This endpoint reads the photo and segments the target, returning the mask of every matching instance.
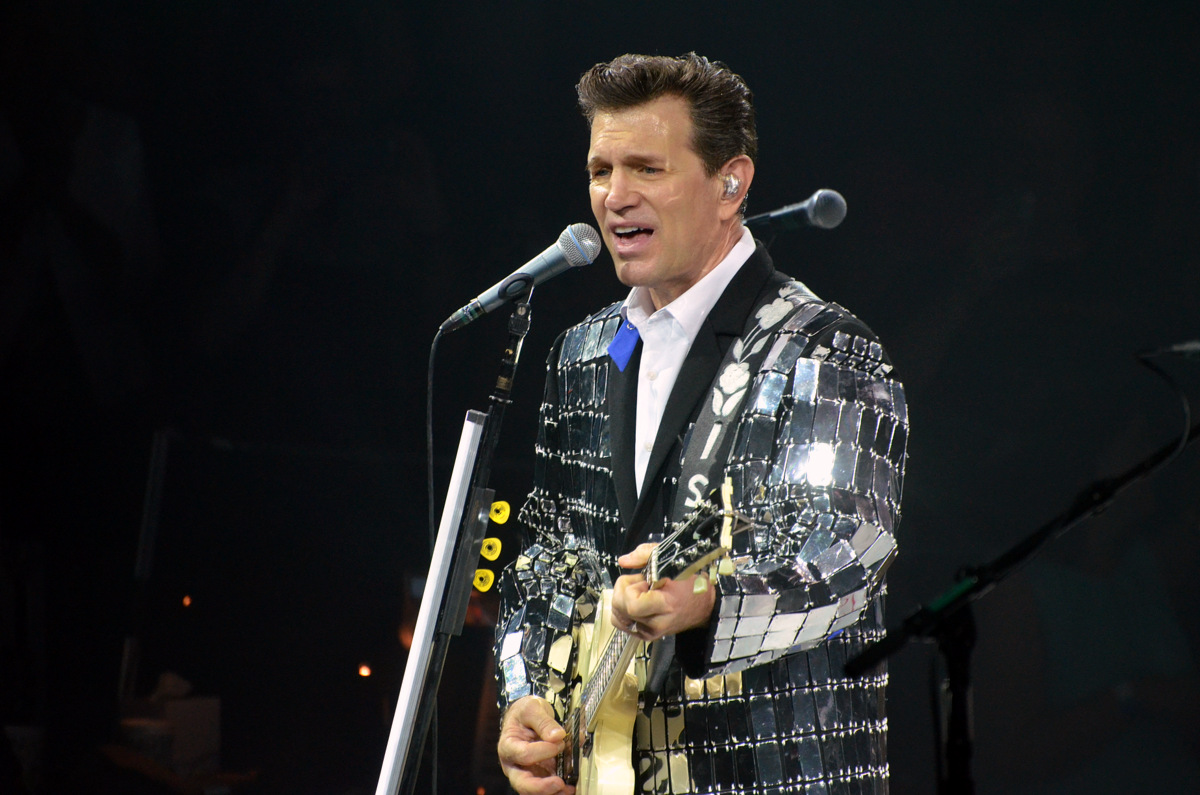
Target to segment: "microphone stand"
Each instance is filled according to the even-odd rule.
[[[450,637],[462,634],[473,581],[485,534],[494,491],[487,486],[504,412],[508,405],[522,344],[530,325],[529,292],[517,304],[508,323],[509,338],[487,412],[468,411],[451,480],[399,698],[375,795],[412,795],[416,786],[425,740],[429,730]]]
[[[1091,483],[1078,494],[1070,507],[991,562],[981,566],[965,568],[952,586],[927,606],[922,606],[882,639],[867,645],[862,652],[846,663],[845,672],[854,678],[862,675],[902,648],[914,637],[934,639],[945,660],[949,695],[948,722],[943,726],[941,707],[935,704],[934,709],[938,733],[938,795],[970,795],[975,792],[970,770],[972,747],[969,708],[969,679],[970,655],[975,639],[975,626],[969,604],[980,598],[1029,560],[1047,544],[1088,518],[1103,511],[1121,491],[1138,480],[1146,477],[1173,458],[1200,435],[1199,423],[1191,427],[1183,440],[1170,442],[1120,475]]]

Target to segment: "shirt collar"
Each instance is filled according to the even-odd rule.
[[[647,288],[639,286],[632,287],[620,310],[622,316],[639,330],[654,315],[671,316],[681,325],[689,341],[694,341],[703,322],[732,279],[753,253],[755,249],[754,239],[749,229],[743,225],[741,237],[722,261],[695,284],[669,304],[656,312]]]

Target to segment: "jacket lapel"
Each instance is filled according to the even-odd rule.
[[[660,495],[664,467],[672,460],[678,460],[683,434],[696,413],[698,402],[709,394],[718,369],[734,339],[742,334],[746,320],[774,269],[764,248],[758,243],[755,252],[734,277],[705,320],[684,362],[666,406],[649,460],[642,493],[638,498],[633,473],[633,449],[636,424],[637,379],[641,348],[640,343],[624,372],[619,374],[610,361],[610,378],[618,375],[631,383],[610,407],[613,435],[612,443],[614,471],[622,520],[629,548],[659,528],[647,526],[648,521],[661,519],[661,509],[655,512],[654,507],[661,504]],[[634,505],[627,513],[622,496],[622,483],[626,478],[629,482]],[[622,436],[623,454],[628,456],[627,460],[618,460],[617,434]],[[619,424],[615,410],[619,410],[623,424]]]
[[[612,360],[608,361],[608,385],[606,399],[610,425],[610,443],[612,474],[622,526],[627,529],[632,525],[638,497],[634,471],[634,448],[636,428],[636,405],[639,367],[642,344],[639,340],[623,371],[619,370]]]

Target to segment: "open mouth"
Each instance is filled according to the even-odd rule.
[[[646,228],[634,226],[613,227],[613,234],[619,240],[629,242],[647,239],[653,234],[653,230]]]

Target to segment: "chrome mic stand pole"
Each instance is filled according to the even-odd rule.
[[[504,411],[511,401],[510,396],[521,348],[530,324],[528,294],[516,306],[509,322],[509,339],[487,413],[468,410],[438,534],[382,768],[375,795],[411,795],[416,786],[425,739],[428,732],[450,637],[462,633],[476,565],[480,554],[494,491],[487,487]]]

